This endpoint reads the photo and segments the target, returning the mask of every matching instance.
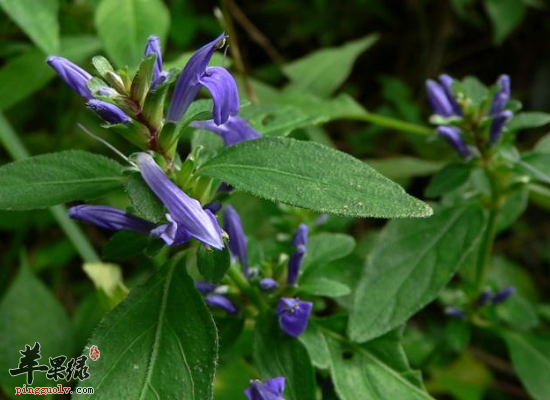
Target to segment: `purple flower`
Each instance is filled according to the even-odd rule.
[[[285,400],[282,396],[285,386],[285,377],[277,377],[263,382],[256,380],[251,381],[249,387],[243,392],[249,400]]]
[[[216,294],[212,294],[205,297],[205,301],[209,306],[221,309],[225,311],[230,314],[236,314],[239,312],[238,308],[234,305],[230,299],[222,295]]]
[[[457,319],[463,320],[466,319],[466,314],[464,311],[460,310],[455,307],[448,307],[444,310],[447,315]]]
[[[174,220],[170,214],[165,214],[166,217],[169,223],[159,226],[150,232],[152,235],[161,239],[169,246],[176,246],[186,242],[191,239],[191,235],[184,227],[180,227],[178,223]]]
[[[126,124],[130,122],[130,118],[117,106],[108,102],[96,99],[92,99],[87,102],[88,107],[93,110],[107,122],[111,124]]]
[[[165,205],[177,227],[203,243],[217,249],[222,249],[224,245],[222,237],[222,231],[214,215],[208,210],[203,210],[200,203],[186,194],[168,178],[150,155],[146,153],[139,153],[137,156],[137,163],[143,178],[151,189]]]
[[[238,258],[243,268],[243,272],[245,276],[248,276],[249,265],[247,251],[247,239],[243,229],[242,223],[240,217],[234,208],[226,204],[224,212],[224,228],[229,236],[229,247],[233,255]]]
[[[498,142],[508,121],[513,117],[513,113],[509,110],[505,110],[497,114],[491,123],[490,128],[490,143],[493,144]]]
[[[215,214],[221,209],[222,205],[220,202],[216,201],[214,201],[204,206],[204,209],[207,210],[211,211],[214,215]]]
[[[439,75],[439,80],[444,91],[453,109],[454,114],[458,115],[462,115],[461,108],[456,100],[452,89],[452,85],[454,81],[452,77],[446,74]]]
[[[498,78],[497,83],[501,88],[495,93],[491,107],[490,114],[494,115],[499,113],[503,111],[507,104],[510,99],[511,93],[511,83],[509,75],[502,75]]]
[[[221,67],[209,67],[205,72],[199,82],[208,89],[213,99],[213,119],[216,125],[220,125],[226,122],[230,116],[236,116],[239,110],[239,98],[237,85],[234,79],[228,71]]]
[[[306,252],[306,248],[308,236],[308,227],[304,224],[300,224],[292,239],[292,243],[295,248],[295,252],[291,256],[289,261],[287,282],[289,285],[293,285],[297,282],[301,266]]]
[[[170,106],[167,117],[167,121],[174,122],[178,122],[182,117],[199,92],[202,85],[201,80],[204,76],[207,70],[208,64],[215,50],[224,47],[227,36],[223,34],[218,37],[195,52],[185,66],[178,79],[172,97]],[[216,85],[211,77],[207,79],[207,84],[211,87],[207,88],[212,92],[212,87]],[[217,87],[215,91],[218,95],[219,90]],[[221,85],[225,85],[224,81]],[[221,105],[216,106],[221,108]]]
[[[202,281],[197,281],[196,283],[195,281],[195,285],[197,289],[197,290],[204,294],[207,294],[213,292],[216,288],[217,286],[211,283]]]
[[[69,209],[69,215],[71,218],[81,220],[106,229],[113,230],[127,230],[134,231],[146,234],[149,234],[151,230],[156,227],[153,223],[126,213],[126,212],[109,206],[91,205],[77,205]]]
[[[492,304],[497,305],[502,303],[508,299],[508,298],[516,293],[516,287],[512,286],[501,290],[495,294],[492,300]]]
[[[466,159],[472,155],[470,150],[464,141],[458,128],[447,126],[441,126],[437,128],[438,134],[448,142],[460,155],[462,157]]]
[[[89,73],[65,58],[57,56],[49,56],[46,63],[55,70],[62,80],[82,97],[86,99],[92,99],[93,96],[87,84],[92,77]]]
[[[145,57],[151,54],[156,54],[156,59],[153,72],[151,88],[152,90],[166,79],[166,77],[159,82],[159,77],[160,79],[163,72],[163,62],[161,49],[160,44],[160,39],[156,36],[150,36],[147,43],[144,53]]]
[[[169,246],[175,246],[190,240],[190,235],[184,230],[178,229],[178,225],[174,222],[169,214],[166,215],[169,223],[164,225],[158,226],[150,222],[127,213],[121,210],[108,206],[84,205],[79,205],[69,209],[69,216],[74,219],[82,220],[100,227],[111,230],[128,230],[151,235],[160,238]]]
[[[276,281],[271,278],[263,278],[259,283],[259,285],[262,291],[267,292],[273,291],[273,290],[277,289],[279,285]]]
[[[310,315],[313,307],[313,303],[301,301],[299,299],[287,298],[281,298],[278,303],[277,310],[276,312],[279,319],[279,324],[282,330],[291,337],[298,337],[303,333],[307,327]]]
[[[191,127],[195,128],[208,130],[213,132],[220,136],[224,141],[225,146],[230,146],[243,141],[251,140],[261,138],[260,132],[258,132],[249,125],[246,120],[238,116],[230,116],[224,124],[219,125],[214,122],[214,120],[195,121],[190,124]]]
[[[440,115],[444,117],[449,117],[455,114],[453,107],[444,89],[441,85],[436,82],[432,80],[427,80],[426,84],[427,94],[429,100],[433,108],[435,114]]]

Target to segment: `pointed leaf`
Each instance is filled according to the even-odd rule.
[[[385,218],[408,217],[423,217],[431,215],[432,211],[428,205],[408,195],[399,185],[384,177],[362,162],[344,153],[316,143],[284,138],[264,138],[256,140],[242,142],[226,149],[220,154],[207,162],[198,170],[198,174],[219,179],[239,189],[267,199],[321,212],[358,217],[380,217]]]
[[[419,310],[435,299],[475,248],[479,237],[484,231],[484,217],[482,212],[476,205],[446,209],[439,209],[433,217],[425,220],[400,220],[390,222],[379,235],[377,243],[368,260],[355,292],[354,305],[350,317],[349,333],[353,340],[362,342],[378,337],[404,323]]]
[[[77,200],[88,200],[102,195],[122,187],[125,178],[122,175],[123,167],[115,161],[100,155],[77,150],[72,150],[41,155],[13,162],[0,167],[0,209],[13,210],[26,210],[42,208]]]
[[[101,350],[101,358],[89,364],[91,377],[80,384],[94,387],[94,394],[87,396],[94,399],[111,399],[176,398],[185,400],[212,399],[212,387],[218,347],[216,329],[212,318],[182,263],[171,262],[159,270],[143,285],[132,290],[129,296],[104,319],[89,341],[89,346],[95,345]]]

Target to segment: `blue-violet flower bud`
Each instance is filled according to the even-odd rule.
[[[144,54],[146,56],[150,54],[156,54],[156,59],[153,71],[152,82],[151,89],[153,89],[159,84],[157,81],[163,71],[163,62],[161,48],[160,43],[160,39],[156,36],[150,36],[148,39]]]
[[[82,97],[86,99],[92,99],[93,96],[87,84],[92,77],[89,73],[65,58],[57,56],[50,56],[47,60],[47,64],[54,69],[62,80]]]
[[[466,159],[471,156],[471,152],[461,135],[460,131],[458,128],[447,126],[441,126],[437,128],[438,134],[443,138],[458,152],[460,156]]]
[[[427,95],[435,114],[440,115],[444,117],[449,117],[455,114],[451,103],[444,89],[441,85],[436,82],[432,80],[427,80],[426,85]]]
[[[502,289],[493,296],[492,302],[495,306],[496,305],[500,304],[507,300],[508,298],[516,293],[516,288],[513,286]]]
[[[462,111],[455,97],[453,92],[452,87],[454,80],[452,77],[446,74],[442,74],[438,77],[440,82],[448,99],[452,106],[454,114],[458,115],[462,115]]]
[[[273,291],[273,290],[277,289],[279,285],[276,281],[271,278],[265,278],[261,280],[260,279],[259,285],[262,291],[267,292]]]
[[[111,230],[128,230],[148,234],[155,226],[153,223],[126,213],[126,212],[109,206],[93,205],[77,205],[69,209],[69,215],[71,218],[81,220],[90,223],[99,227]]]
[[[445,313],[451,317],[462,320],[466,319],[466,314],[464,311],[460,310],[455,307],[448,307],[445,309]]]
[[[500,138],[508,121],[513,117],[513,112],[509,110],[505,110],[495,115],[495,116],[491,123],[490,130],[490,143],[493,144],[499,141]]]
[[[243,392],[249,400],[285,400],[282,396],[284,391],[285,385],[285,377],[277,377],[263,382],[256,380],[251,381],[249,387]]]
[[[218,125],[212,120],[195,121],[190,124],[191,127],[195,128],[208,130],[220,136],[224,141],[226,147],[231,146],[239,142],[261,138],[261,134],[249,125],[246,120],[238,116],[230,116],[224,124]]]
[[[278,303],[277,310],[277,314],[280,326],[283,331],[290,336],[297,337],[303,333],[307,327],[308,323],[313,307],[313,303],[291,298],[281,298]]]
[[[243,275],[248,276],[249,265],[247,251],[247,240],[240,217],[234,208],[229,205],[226,205],[224,211],[224,228],[229,236],[229,247],[233,255],[238,258],[243,268]]]
[[[510,99],[511,93],[511,83],[509,75],[502,75],[498,78],[497,83],[500,87],[500,88],[495,94],[491,105],[490,114],[493,115],[497,114],[503,111],[507,104]]]
[[[130,118],[117,106],[108,102],[96,99],[88,100],[87,106],[94,111],[107,122],[110,124],[126,124],[130,122]]]
[[[202,281],[197,281],[196,283],[195,281],[195,286],[199,292],[203,293],[204,294],[208,294],[212,292],[216,289],[217,285],[208,282]]]
[[[174,221],[177,222],[178,229],[182,229],[203,243],[217,249],[222,249],[224,246],[222,236],[222,231],[214,215],[208,210],[203,210],[200,203],[186,194],[168,178],[150,155],[146,153],[139,153],[136,158],[141,174],[145,181],[151,189],[165,205]]]
[[[477,300],[477,302],[476,302],[478,307],[482,307],[486,305],[487,303],[491,302],[494,296],[493,292],[487,289],[485,289],[480,295]]]
[[[211,294],[205,297],[205,302],[211,307],[219,308],[226,312],[230,314],[238,314],[239,310],[233,303],[230,299],[225,296],[218,294]]]
[[[308,236],[308,227],[304,224],[300,224],[292,239],[292,243],[295,248],[295,252],[291,256],[289,260],[287,282],[289,285],[293,285],[297,282],[304,257],[306,252],[306,248]]]

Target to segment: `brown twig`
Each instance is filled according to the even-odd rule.
[[[243,79],[244,87],[245,92],[249,100],[253,103],[258,103],[258,98],[249,80],[245,66],[239,46],[237,34],[229,11],[228,0],[221,0],[223,19],[223,24],[226,32],[229,36],[231,44],[229,48],[237,70]]]
[[[244,13],[240,7],[232,0],[227,0],[227,4],[229,11],[234,18],[243,28],[258,45],[263,48],[268,55],[277,65],[281,66],[286,62],[284,58],[273,45],[267,36],[264,35]]]

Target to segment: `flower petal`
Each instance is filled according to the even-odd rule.
[[[126,213],[126,212],[109,206],[93,205],[80,205],[70,208],[69,215],[71,218],[81,220],[106,229],[113,230],[129,230],[147,234],[156,227],[153,223]]]
[[[168,178],[150,155],[146,153],[139,153],[137,157],[137,163],[141,173],[145,181],[151,189],[165,205],[174,221],[192,236],[205,244],[218,249],[223,249],[222,231],[214,215],[209,210],[203,210],[200,203],[186,194]]]
[[[216,125],[220,125],[226,122],[230,116],[236,116],[239,110],[239,98],[237,85],[231,74],[225,69],[221,67],[212,67],[206,69],[205,74],[200,78],[200,83],[208,89],[213,99],[214,106],[213,109],[213,119]]]

